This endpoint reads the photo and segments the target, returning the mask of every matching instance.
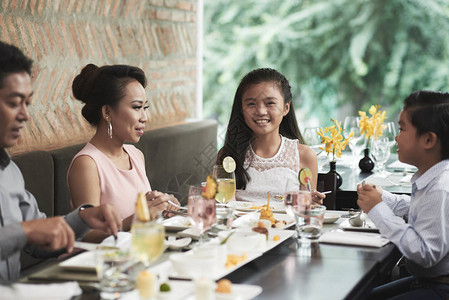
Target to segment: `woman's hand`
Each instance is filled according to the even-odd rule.
[[[314,190],[311,193],[312,202],[316,204],[318,204],[322,205],[323,203],[323,199],[326,198],[326,195],[318,191]]]
[[[162,211],[165,218],[166,217],[170,217],[174,215],[163,211],[170,210],[178,210],[179,208],[167,201],[170,201],[176,205],[180,205],[179,201],[171,194],[167,194],[154,190],[146,193],[148,206],[149,207],[150,213],[152,219],[157,217],[158,213]]]

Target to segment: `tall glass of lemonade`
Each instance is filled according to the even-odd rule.
[[[151,220],[146,201],[144,196],[138,199],[136,206],[136,217],[133,222],[131,230],[132,237],[131,242],[132,255],[147,266],[153,262],[163,253],[164,249],[165,229],[159,217],[154,220]]]
[[[215,165],[213,168],[213,175],[216,179],[218,185],[218,189],[215,198],[216,201],[222,204],[228,203],[234,197],[236,190],[235,173],[226,171],[223,166],[219,165]]]

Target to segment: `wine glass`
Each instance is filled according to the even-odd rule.
[[[304,142],[313,150],[314,150],[317,155],[319,155],[322,151],[322,150],[318,148],[322,146],[321,137],[317,134],[319,130],[319,127],[308,127],[304,129],[303,134]]]
[[[347,139],[352,132],[353,135],[351,139],[348,144],[352,154],[353,158],[353,163],[351,164],[351,168],[356,168],[358,161],[357,159],[360,155],[365,146],[366,141],[365,137],[361,133],[361,131],[359,127],[360,117],[351,116],[347,116],[344,121],[344,130],[343,134]]]
[[[204,232],[208,229],[215,223],[216,219],[216,205],[214,199],[208,199],[202,196],[202,187],[198,186],[192,186],[189,188],[188,201],[188,214],[192,225],[200,231],[199,242],[197,243],[201,246],[203,244],[203,240]]]
[[[395,138],[397,134],[396,127],[394,122],[388,122],[384,124],[384,125],[382,137],[387,138],[389,142],[391,148],[394,147],[395,143]]]
[[[212,175],[217,179],[218,189],[215,198],[216,201],[222,204],[228,203],[234,196],[236,191],[236,187],[235,176],[234,172],[228,172],[220,165],[214,165]]]
[[[390,155],[391,149],[391,143],[388,138],[384,137],[377,137],[379,138],[373,140],[371,147],[371,153],[373,157],[376,162],[376,170],[380,176],[389,174],[385,171],[385,165]]]

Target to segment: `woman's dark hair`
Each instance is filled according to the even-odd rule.
[[[115,109],[121,98],[125,96],[125,88],[127,84],[133,80],[137,80],[145,89],[147,82],[144,71],[137,67],[125,65],[115,65],[98,67],[93,64],[89,64],[82,69],[80,74],[75,77],[72,87],[73,94],[75,98],[86,104],[82,109],[82,115],[92,126],[97,126],[101,119],[103,105],[108,105]]]
[[[23,53],[20,49],[13,45],[8,44],[4,42],[0,41],[0,88],[3,88],[4,80],[6,77],[14,73],[18,73],[25,72],[31,76],[32,60],[23,54]]]
[[[246,90],[252,85],[267,82],[274,82],[278,87],[280,92],[284,99],[284,104],[290,103],[290,109],[287,115],[283,119],[280,125],[279,131],[282,136],[293,139],[298,139],[302,144],[304,142],[298,127],[292,100],[291,86],[285,76],[273,69],[269,68],[260,68],[252,71],[245,75],[241,81],[236,91],[230,118],[227,129],[224,146],[219,152],[217,158],[217,164],[221,164],[224,157],[229,156],[233,157],[236,162],[236,168],[235,172],[236,180],[236,187],[239,189],[245,189],[247,183],[250,179],[249,175],[243,166],[246,153],[253,138],[253,133],[246,123],[244,119],[242,108],[242,97]]]
[[[441,143],[441,153],[443,159],[449,159],[449,94],[449,93],[436,92],[420,90],[421,91],[416,91],[409,95],[404,101],[404,105],[403,110],[408,112],[412,125],[417,129],[417,135],[421,135],[427,132],[432,132],[436,134]]]

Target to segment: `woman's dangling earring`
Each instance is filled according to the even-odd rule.
[[[108,134],[111,139],[112,139],[112,125],[110,121],[108,119],[107,123],[108,121]]]

